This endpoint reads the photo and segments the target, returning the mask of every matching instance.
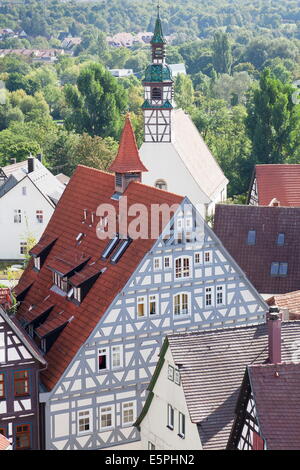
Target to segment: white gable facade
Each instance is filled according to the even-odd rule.
[[[56,205],[56,201],[59,199],[65,188],[36,158],[35,161],[35,170],[28,174],[25,161],[25,167],[18,168],[15,172],[8,172],[8,178],[0,187],[0,260],[21,260],[25,258],[27,246],[27,242],[29,238],[39,239],[43,233],[52,215]]]
[[[112,448],[140,449],[139,433],[133,425],[143,406],[146,398],[146,391],[156,366],[163,340],[167,334],[235,325],[264,322],[265,304],[243,273],[223,247],[213,232],[194,209],[184,213],[185,200],[179,210],[142,261],[123,289],[116,297],[86,342],[82,346],[52,391],[41,395],[40,400],[45,403],[46,449],[83,449]],[[191,234],[192,230],[198,232],[198,240]]]

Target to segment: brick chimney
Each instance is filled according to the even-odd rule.
[[[274,364],[281,363],[281,329],[282,315],[279,311],[279,308],[276,306],[271,306],[267,315],[268,340],[269,363]]]

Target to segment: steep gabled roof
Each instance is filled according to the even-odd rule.
[[[300,241],[299,237],[300,227],[300,208],[235,205],[220,204],[216,206],[214,221],[214,231],[229,252],[248,277],[258,292],[271,295],[290,292],[299,289],[300,283],[300,260],[299,255]],[[271,276],[271,263],[288,263],[286,276]],[[256,231],[255,244],[251,245],[247,244],[248,231]],[[277,239],[279,233],[284,233],[284,245],[277,245]]]
[[[300,363],[280,363],[282,364],[256,365],[247,366],[249,378],[255,404],[260,433],[266,442],[267,450],[299,450],[300,446],[300,405],[299,401],[300,379]]]
[[[20,292],[32,284],[19,308],[18,318],[27,320],[37,307],[45,301],[54,305],[40,331],[41,335],[53,331],[53,327],[66,325],[46,355],[48,367],[42,374],[42,381],[48,390],[53,388],[82,345],[87,339],[115,298],[122,290],[144,257],[155,243],[155,239],[134,239],[116,265],[110,262],[110,258],[102,259],[102,254],[108,243],[108,239],[98,239],[96,229],[101,220],[95,215],[98,207],[102,204],[111,204],[119,214],[119,202],[110,198],[115,192],[114,175],[82,166],[78,166],[67,187],[45,231],[45,235],[50,240],[57,239],[39,272],[33,271],[33,261],[31,260],[17,287]],[[94,283],[79,306],[61,295],[53,287],[52,272],[47,265],[55,266],[56,260],[82,259],[83,254],[85,258],[90,258],[83,269],[82,274],[86,280],[95,267],[99,270],[106,268]],[[182,197],[136,182],[131,182],[123,194],[127,197],[128,207],[135,203],[144,204],[149,211],[152,204],[179,204],[183,201]],[[74,275],[74,282],[77,286],[81,276]],[[150,233],[151,216],[146,223]],[[134,217],[127,217],[129,225]],[[77,237],[82,233],[82,239]],[[91,217],[94,212],[94,221]]]
[[[281,206],[290,206],[295,207],[300,206],[300,164],[271,164],[267,165],[256,165],[255,172],[257,184],[258,198],[258,204],[266,206],[270,204],[271,200],[275,198],[279,201]]]
[[[121,137],[117,156],[109,168],[109,171],[117,173],[126,173],[143,172],[148,171],[145,167],[140,159],[139,152],[137,147],[135,135],[132,126],[129,116],[126,117],[126,118]]]
[[[229,183],[218,163],[207,146],[198,130],[187,113],[180,109],[174,109],[174,146],[191,175],[200,187],[209,197],[213,196],[215,192],[220,191],[223,187],[224,183]]]

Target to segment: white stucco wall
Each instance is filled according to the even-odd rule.
[[[148,411],[141,424],[141,445],[142,449],[148,450],[148,441],[155,445],[155,450],[202,450],[202,446],[196,424],[191,422],[188,411],[182,386],[168,379],[168,364],[175,366],[169,347],[165,356],[165,361],[153,390],[154,396]],[[179,411],[185,415],[185,438],[178,437],[178,413]],[[167,426],[167,407],[169,403],[174,409],[174,429],[170,430]]]
[[[29,234],[38,240],[44,231],[54,210],[51,205],[36,187],[26,176],[12,189],[2,197],[0,199],[0,259],[4,260],[13,259],[22,259],[25,257],[20,254],[20,242],[25,241]],[[14,209],[21,210],[22,218],[22,223],[14,223]],[[36,218],[36,210],[43,210],[43,223],[39,223]],[[22,194],[22,187],[26,187],[26,195]]]

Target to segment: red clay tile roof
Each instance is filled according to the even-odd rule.
[[[275,365],[252,365],[248,367],[248,371],[252,390],[256,407],[257,417],[259,422],[260,432],[266,442],[268,450],[299,450],[300,446],[300,405],[299,401],[300,379],[300,364],[290,363],[284,363]]]
[[[247,365],[255,363],[262,364],[268,360],[268,336],[266,323],[258,325],[247,326],[191,333],[167,335],[174,363],[179,365],[180,375],[187,406],[191,421],[198,424],[198,429],[204,450],[225,450],[235,417],[236,405]],[[282,322],[282,355],[283,361],[291,361],[294,343],[298,340],[300,332],[300,321]],[[288,392],[283,391],[282,397],[288,402],[290,397]],[[299,387],[295,399],[299,401]]]
[[[292,292],[286,293],[287,294],[276,295],[268,299],[267,302],[270,306],[276,305],[282,309],[287,311],[289,316],[289,320],[300,320],[300,290]]]
[[[130,119],[127,115],[121,137],[120,142],[118,153],[115,159],[109,168],[109,171],[117,173],[145,172],[148,171],[140,159],[135,136],[131,123]]]
[[[255,172],[256,172],[258,196],[258,205],[269,205],[271,200],[275,198],[279,200],[281,206],[291,206],[295,207],[300,206],[300,164],[271,164],[267,165],[256,165]]]
[[[0,432],[0,451],[2,450],[6,450],[10,445],[11,447],[11,443],[4,435],[3,436]]]
[[[119,202],[111,199],[115,189],[114,175],[82,166],[78,166],[55,210],[53,215],[48,224],[45,234],[56,241],[38,273],[32,269],[33,261],[31,260],[20,281],[19,291],[34,283],[27,293],[18,311],[18,318],[27,317],[29,305],[40,305],[49,294],[49,299],[55,306],[47,318],[46,322],[67,321],[74,317],[67,325],[60,334],[45,357],[48,363],[48,369],[42,373],[42,381],[49,390],[55,385],[79,349],[92,332],[105,312],[117,295],[123,288],[139,264],[156,241],[152,239],[137,239],[132,242],[119,261],[115,264],[110,263],[110,259],[102,260],[101,255],[109,240],[100,240],[96,234],[96,227],[100,220],[96,215],[92,225],[90,216],[91,212],[95,213],[100,204],[112,204],[118,214]],[[94,266],[92,262],[97,261],[97,269],[107,268],[105,272],[101,274],[79,306],[51,289],[53,284],[51,271],[46,265],[55,265],[57,258],[70,260],[69,256],[79,256],[83,255],[92,257],[88,262],[85,269]],[[184,198],[137,182],[130,182],[124,194],[127,198],[128,206],[138,202],[145,205],[150,212],[151,204],[180,204]],[[79,233],[85,234],[79,245],[76,239]],[[151,222],[151,217],[148,217],[148,229],[150,234]],[[84,221],[84,209],[87,209],[88,218]],[[128,217],[128,225],[135,218]]]
[[[300,283],[300,208],[235,205],[220,204],[216,206],[214,222],[214,231],[231,255],[236,261],[259,292],[269,295],[290,292],[299,289]],[[288,263],[288,271],[286,276],[276,277],[270,275],[272,262]],[[247,245],[247,237],[250,230],[256,230],[256,244],[252,245]],[[277,245],[277,238],[279,233],[285,233],[285,241],[283,246]]]

